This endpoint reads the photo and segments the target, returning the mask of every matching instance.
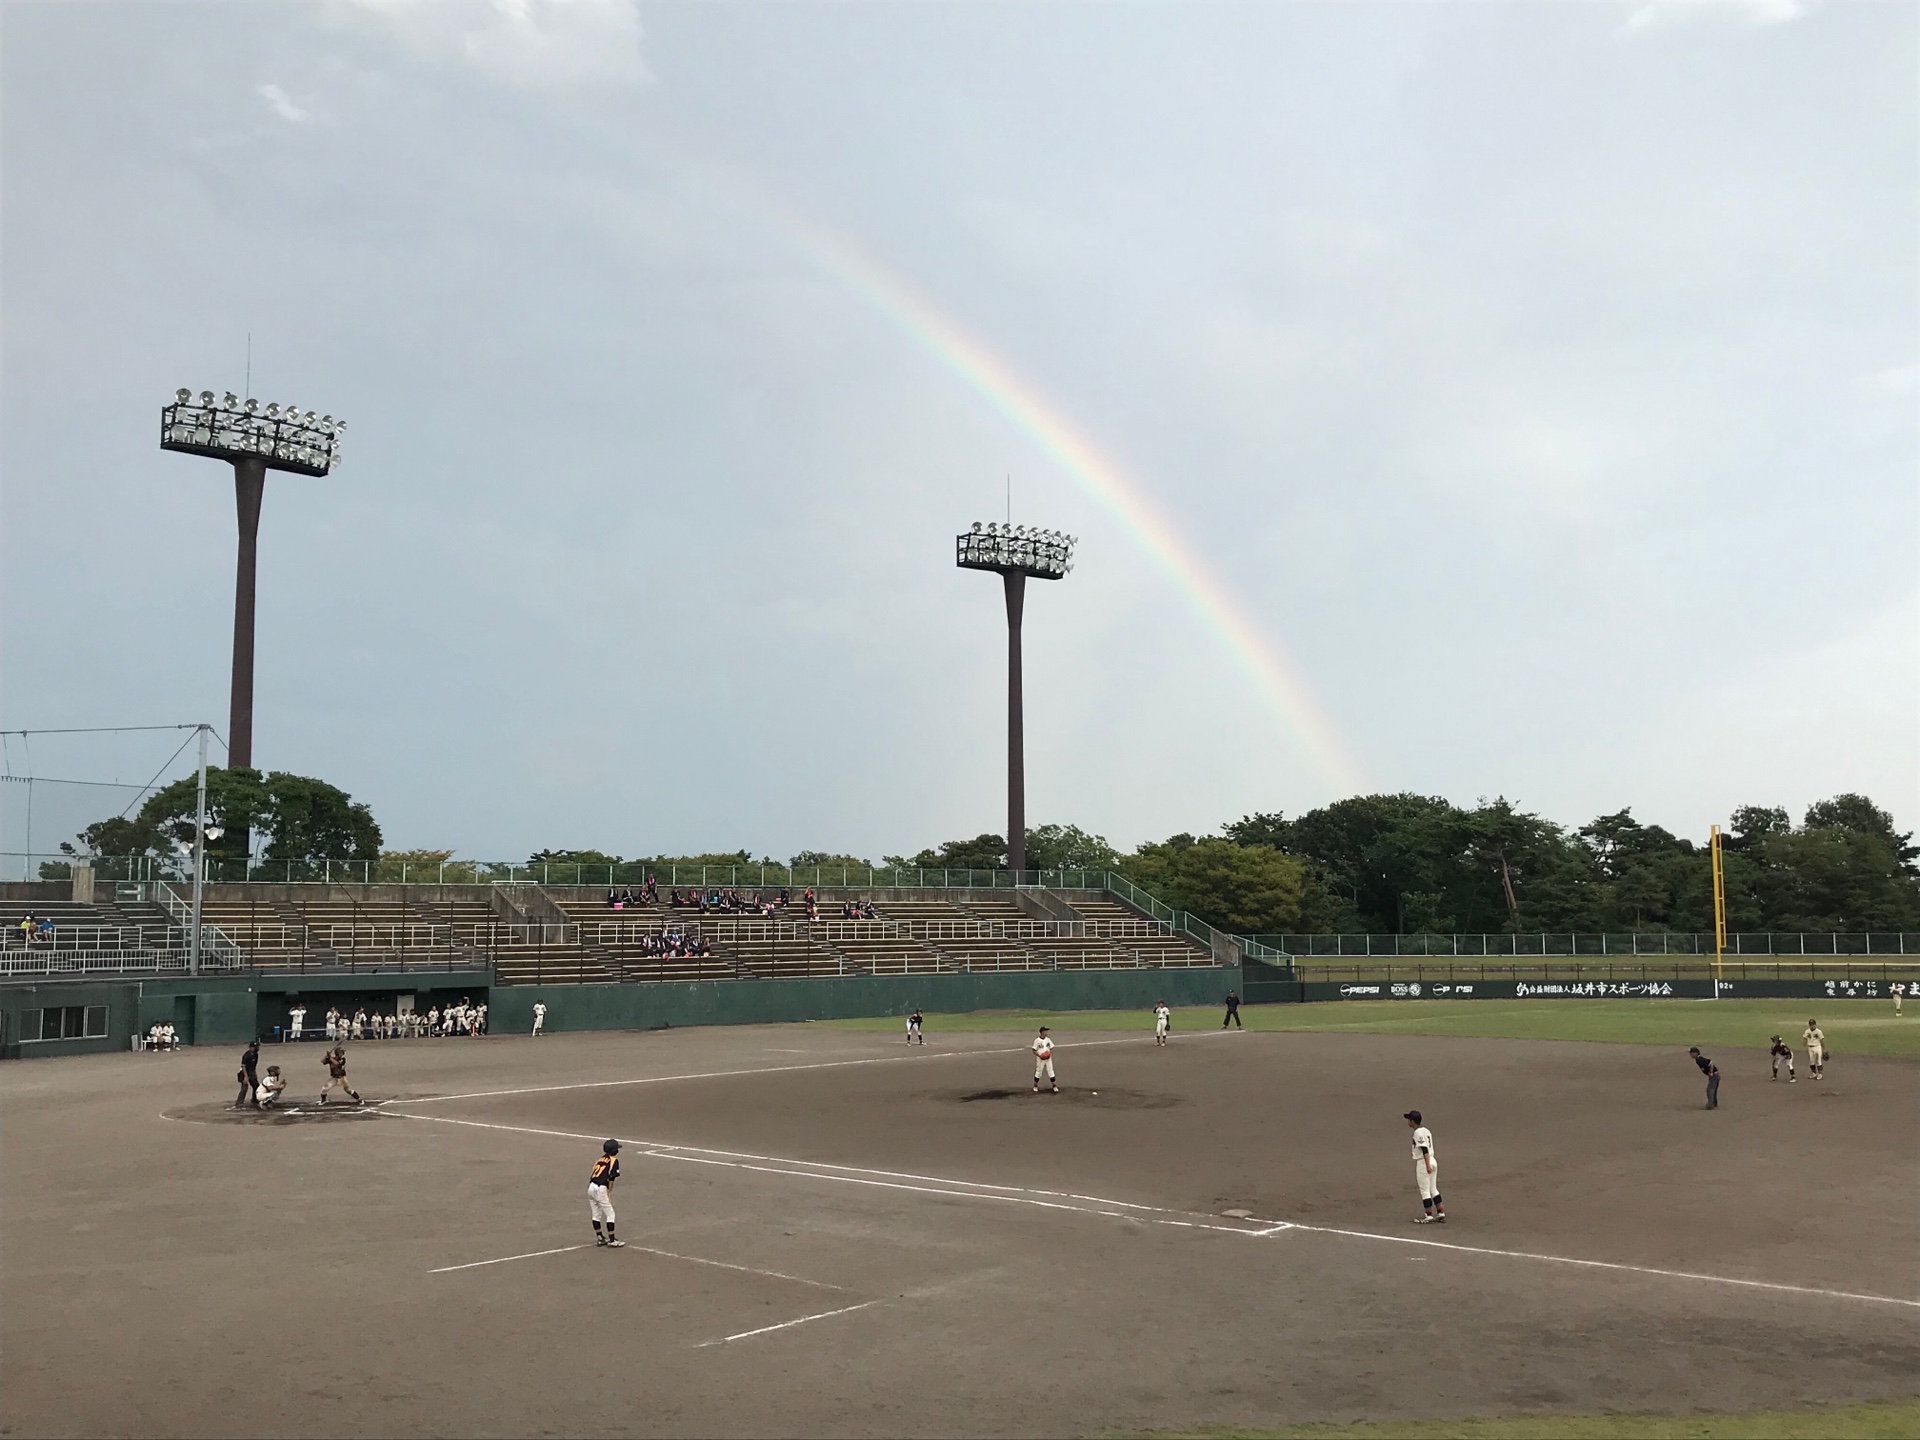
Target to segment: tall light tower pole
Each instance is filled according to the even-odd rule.
[[[267,470],[276,470],[316,477],[325,476],[337,465],[344,422],[272,403],[263,406],[252,398],[241,401],[230,392],[217,402],[211,391],[202,391],[196,400],[188,389],[179,389],[173,403],[163,407],[161,449],[222,459],[232,464],[235,480],[239,535],[228,746],[229,767],[251,767],[255,633],[255,599],[258,525]]]
[[[1003,579],[1008,625],[1008,800],[1007,843],[1008,865],[1017,886],[1026,867],[1024,792],[1023,692],[1021,630],[1026,578],[1057,580],[1071,572],[1075,538],[1058,532],[1020,526],[973,523],[971,530],[956,537],[958,567],[999,572]]]

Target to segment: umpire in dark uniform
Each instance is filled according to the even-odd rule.
[[[240,1088],[235,1108],[258,1107],[257,1093],[258,1083],[257,1070],[260,1042],[257,1036],[245,1049],[240,1059],[240,1068],[236,1078]]]
[[[1698,1047],[1690,1047],[1688,1053],[1706,1078],[1706,1109],[1710,1110],[1718,1108],[1718,1092],[1720,1081],[1720,1072],[1716,1063],[1709,1058],[1702,1055]]]
[[[1223,1030],[1230,1025],[1240,1028],[1244,1028],[1239,1012],[1241,1000],[1236,991],[1230,991],[1225,999],[1226,1011],[1222,1024]]]

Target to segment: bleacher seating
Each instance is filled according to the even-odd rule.
[[[819,920],[807,921],[796,890],[771,919],[757,910],[715,911],[657,903],[608,907],[605,890],[588,887],[384,887],[215,885],[203,899],[202,919],[241,950],[247,964],[270,971],[494,968],[498,984],[675,981],[1211,965],[1209,951],[1104,891],[1050,892],[1040,904],[1005,890],[819,891]],[[172,932],[184,945],[184,929],[160,905],[124,901],[97,905],[47,904],[0,907],[6,945],[20,947],[19,919],[28,910],[54,917],[57,943],[148,929],[149,939]],[[652,953],[669,933],[697,937],[710,944],[711,954],[681,957]],[[873,910],[873,918],[843,918],[848,901]]]

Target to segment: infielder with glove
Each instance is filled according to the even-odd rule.
[[[1414,1223],[1444,1223],[1446,1217],[1437,1181],[1437,1164],[1432,1133],[1424,1124],[1421,1111],[1411,1110],[1403,1116],[1413,1132],[1411,1149],[1416,1175],[1416,1185],[1422,1201],[1423,1212]]]
[[[604,1142],[602,1155],[593,1163],[588,1190],[590,1214],[596,1245],[612,1248],[623,1248],[625,1244],[615,1237],[616,1213],[611,1199],[612,1187],[620,1175],[618,1156],[620,1146],[618,1141],[610,1138]]]

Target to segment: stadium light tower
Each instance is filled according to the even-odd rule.
[[[1025,581],[1030,577],[1056,581],[1071,572],[1075,537],[1030,527],[974,522],[970,531],[957,536],[957,567],[998,572],[1003,577],[1008,625],[1008,813],[1007,830],[1008,864],[1016,886],[1025,867],[1023,700],[1021,633]]]
[[[227,460],[234,469],[239,533],[228,749],[229,767],[251,767],[257,537],[266,471],[270,469],[316,477],[326,476],[337,464],[344,422],[274,403],[263,406],[252,397],[242,401],[230,392],[217,402],[209,390],[196,397],[184,387],[162,411],[161,449]]]

